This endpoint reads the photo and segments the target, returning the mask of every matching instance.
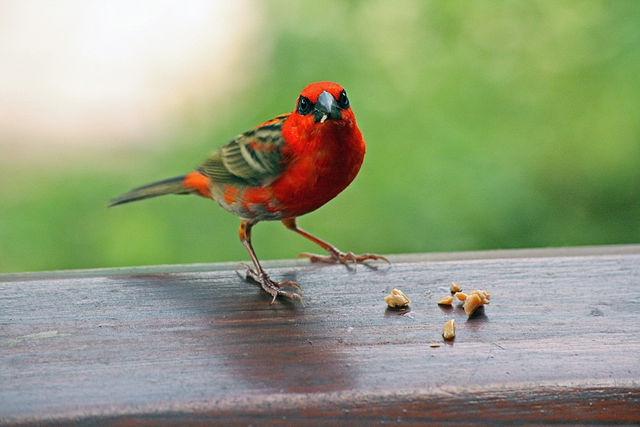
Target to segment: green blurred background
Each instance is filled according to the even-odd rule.
[[[332,80],[345,85],[368,149],[363,168],[352,185],[327,206],[300,219],[301,226],[344,249],[356,252],[398,253],[532,247],[640,243],[640,3],[636,1],[406,1],[240,2],[228,10],[187,1],[181,8],[192,9],[190,19],[217,33],[205,36],[218,50],[209,47],[198,34],[173,46],[182,27],[162,25],[159,10],[177,22],[187,13],[174,10],[176,4],[123,2],[120,9],[95,2],[70,2],[74,29],[83,18],[89,22],[57,45],[23,34],[9,47],[15,74],[4,81],[15,97],[2,101],[0,127],[0,272],[157,264],[248,260],[237,238],[238,219],[218,208],[214,202],[194,197],[172,196],[107,210],[106,201],[132,187],[190,171],[212,151],[236,135],[277,114],[292,110],[300,90],[311,81]],[[277,223],[262,223],[254,230],[254,244],[261,259],[289,258],[315,247]],[[138,65],[154,55],[164,59],[145,65],[140,91],[134,87],[109,109],[100,101],[114,95],[108,75],[135,75]],[[46,8],[59,8],[58,3],[25,9],[16,2],[4,2],[5,33],[13,28],[7,10],[25,20],[63,20]],[[68,76],[60,98],[45,105],[46,91],[37,88],[55,70],[54,86]],[[41,54],[56,61],[28,74],[28,62]],[[86,43],[88,34],[98,40],[78,57],[78,49],[66,50],[64,43]],[[83,119],[60,132],[57,113]],[[88,90],[101,89],[95,105],[81,100]],[[68,61],[72,70],[90,70],[71,79],[63,66]],[[36,114],[43,105],[51,107],[46,121]],[[127,57],[116,56],[132,44],[138,47]],[[147,115],[145,100],[162,111]],[[74,86],[86,74],[88,84]],[[200,52],[191,56],[179,56],[186,51]],[[149,9],[157,19],[149,24]]]

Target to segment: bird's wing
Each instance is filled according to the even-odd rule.
[[[212,179],[213,182],[245,185],[250,186],[262,185],[273,180],[281,173],[283,165],[281,152],[284,142],[282,135],[282,125],[290,114],[282,114],[237,137],[211,155],[197,170],[202,174]]]

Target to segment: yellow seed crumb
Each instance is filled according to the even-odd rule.
[[[385,297],[385,301],[389,307],[394,308],[405,307],[409,305],[411,301],[403,292],[397,289],[393,289],[391,293]]]
[[[454,294],[457,292],[461,292],[462,290],[462,288],[456,282],[452,282],[452,283],[450,287],[450,291],[453,295]]]
[[[462,292],[456,292],[454,296],[458,298],[461,301],[465,301],[467,298],[467,294],[466,294]]]
[[[453,296],[446,296],[444,297],[438,301],[438,305],[452,305],[454,298]]]
[[[478,308],[486,304],[490,304],[490,295],[487,291],[483,290],[472,290],[466,297],[463,307],[467,316],[471,316]]]
[[[442,331],[442,335],[445,340],[450,340],[454,338],[455,336],[455,332],[456,328],[455,321],[456,320],[452,319],[448,321],[447,321],[444,326]]]
[[[440,344],[438,343],[431,343],[430,346],[432,348],[436,348],[440,347]]]
[[[485,305],[490,303],[490,295],[488,291],[484,290],[474,290],[470,292],[470,294],[474,294],[479,295]]]

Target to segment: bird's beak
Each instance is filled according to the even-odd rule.
[[[341,117],[340,109],[337,105],[336,101],[332,95],[326,91],[323,91],[319,96],[314,109],[313,113],[315,118],[315,122],[318,123],[318,122],[323,123],[328,119],[334,120],[336,119],[340,119]]]

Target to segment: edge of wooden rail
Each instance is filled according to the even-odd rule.
[[[467,251],[397,254],[386,255],[392,263],[421,262],[459,261],[469,260],[523,258],[592,256],[611,255],[640,254],[640,244],[619,244],[618,245],[584,246],[502,249]],[[238,269],[241,262],[223,262],[180,264],[171,264],[83,269],[0,273],[0,281],[34,280],[53,277],[87,277],[157,273],[214,271],[212,270],[226,271]],[[263,267],[274,268],[300,265],[307,262],[293,259],[269,260],[262,261]]]

